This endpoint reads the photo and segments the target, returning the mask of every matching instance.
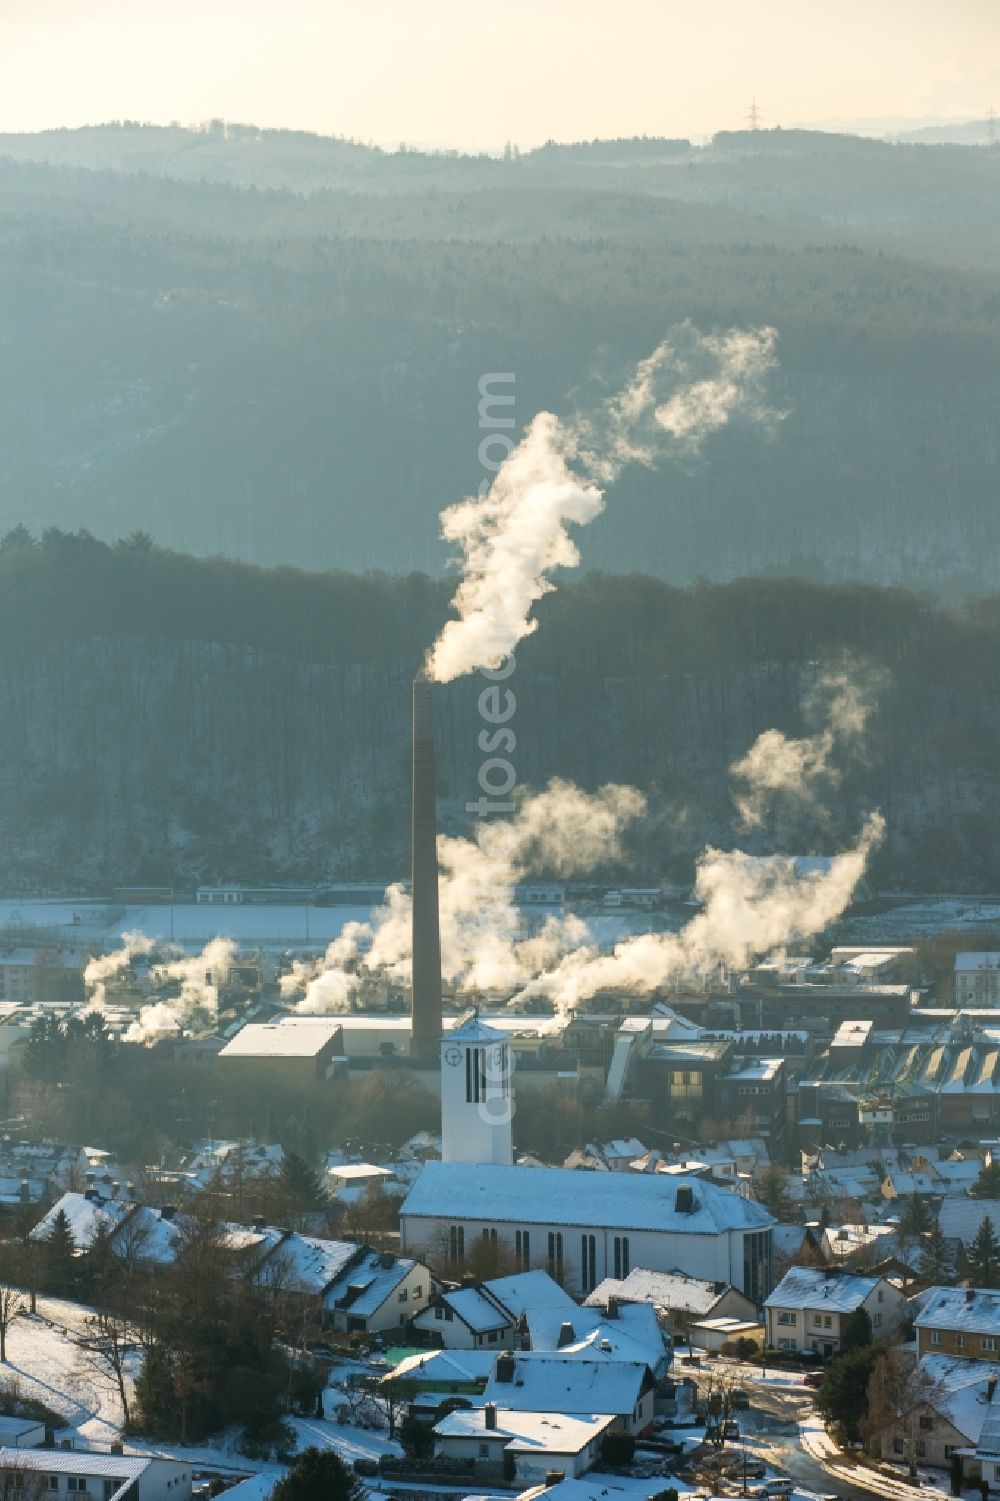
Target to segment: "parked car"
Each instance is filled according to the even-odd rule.
[[[764,1498],[790,1496],[794,1490],[794,1485],[789,1477],[766,1480],[760,1485],[753,1487],[750,1492],[751,1496]]]
[[[807,1374],[804,1378],[804,1386],[814,1389],[818,1389],[823,1383],[825,1378],[823,1372],[814,1372]]]
[[[739,1440],[741,1435],[739,1425],[736,1421],[729,1419],[723,1424],[722,1435],[724,1440]]]
[[[748,1392],[742,1388],[734,1388],[730,1394],[730,1404],[733,1409],[740,1410],[750,1409],[750,1398]]]

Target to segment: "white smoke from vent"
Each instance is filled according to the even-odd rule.
[[[795,813],[804,809],[822,809],[829,794],[838,788],[842,780],[842,771],[833,758],[839,753],[857,752],[874,705],[874,691],[878,681],[872,673],[840,672],[824,674],[805,706],[806,718],[815,720],[822,716],[825,721],[813,735],[795,739],[774,728],[762,733],[744,757],[731,766],[731,774],[738,785],[733,797],[743,826],[747,831],[760,828],[779,804]]]
[[[91,957],[85,967],[83,977],[87,1001],[87,1010],[103,1010],[106,1003],[106,989],[108,981],[119,978],[135,958],[147,956],[156,946],[156,941],[137,931],[123,933],[121,947],[107,954]]]
[[[227,978],[236,953],[236,945],[230,938],[215,937],[197,956],[179,955],[153,967],[150,979],[155,983],[179,986],[179,994],[142,1006],[138,1017],[125,1032],[124,1041],[148,1043],[166,1034],[175,1034],[194,1027],[212,1028],[217,1018],[219,987]]]
[[[622,391],[606,402],[598,417],[564,421],[546,411],[536,415],[519,444],[501,466],[486,497],[465,499],[441,513],[442,536],[460,550],[462,578],[453,602],[459,618],[447,622],[429,654],[426,669],[432,679],[445,683],[480,668],[494,668],[538,623],[529,617],[533,605],[554,587],[551,576],[556,569],[577,567],[581,557],[568,529],[589,524],[604,508],[604,490],[630,462],[652,466],[667,453],[690,458],[705,438],[740,414],[767,423],[777,418],[764,401],[765,378],[774,363],[775,331],[769,328],[703,336],[686,323],[678,327],[640,366]]]
[[[152,965],[150,973],[151,984],[176,989],[178,993],[142,1006],[137,1018],[124,1033],[125,1041],[146,1043],[165,1033],[175,1033],[194,1024],[211,1026],[217,1017],[219,987],[227,978],[236,953],[236,944],[228,938],[215,937],[197,956],[186,955],[183,949],[137,932],[124,933],[121,948],[90,960],[84,970],[84,982],[87,995],[86,1011],[104,1011],[107,1003],[106,987],[110,980],[120,977],[133,960],[155,952],[168,955],[163,962]]]
[[[550,916],[537,933],[522,937],[520,913],[514,901],[514,885],[536,871],[555,872],[563,878],[617,856],[622,830],[644,812],[645,800],[635,789],[611,784],[590,795],[567,782],[553,781],[542,793],[523,795],[517,814],[507,821],[477,824],[473,838],[438,837],[440,929],[443,977],[446,983],[468,991],[512,990],[589,938],[585,925],[573,916]],[[409,983],[411,968],[411,901],[401,886],[394,886],[370,924],[350,923],[315,966],[297,963],[281,982],[286,999],[305,992],[297,1010],[305,1013],[350,1011],[367,976],[382,975],[401,986]]]
[[[698,862],[695,891],[703,909],[677,933],[647,933],[624,940],[608,956],[589,946],[566,955],[553,969],[536,977],[515,1000],[545,996],[555,1007],[554,1029],[562,1026],[576,1007],[604,990],[643,994],[684,983],[696,983],[717,973],[720,967],[743,968],[755,958],[820,933],[845,910],[885,829],[881,815],[872,813],[852,847],[826,860],[806,863],[786,855],[756,856],[707,848]]]

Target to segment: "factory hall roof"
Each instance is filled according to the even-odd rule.
[[[698,1178],[625,1172],[585,1174],[571,1169],[433,1162],[427,1162],[400,1210],[404,1218],[467,1219],[496,1223],[580,1225],[701,1235],[767,1230],[775,1221],[761,1205]]]
[[[279,1021],[246,1025],[220,1050],[219,1057],[308,1058],[316,1056],[340,1032],[340,1021],[336,1018],[284,1018]]]

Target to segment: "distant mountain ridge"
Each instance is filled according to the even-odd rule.
[[[808,578],[898,583],[956,599],[1000,587],[1000,509],[996,505],[1000,412],[1000,152],[906,146],[800,131],[727,133],[702,150],[671,140],[569,143],[501,159],[379,150],[360,143],[221,124],[201,133],[170,127],[106,127],[0,139],[0,532],[23,518],[113,538],[138,527],[178,550],[329,568],[445,571],[449,557],[437,534],[440,509],[480,486],[478,384],[485,371],[514,372],[517,422],[601,399],[674,323],[689,318],[702,329],[771,323],[780,333],[773,400],[788,413],[773,443],[746,426],[720,433],[695,466],[626,472],[581,544],[586,567],[653,570],[674,583],[792,571]]]

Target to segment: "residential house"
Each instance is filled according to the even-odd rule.
[[[437,1349],[407,1357],[386,1374],[382,1382],[394,1386],[402,1381],[413,1394],[408,1403],[411,1414],[424,1419],[436,1413],[442,1402],[451,1397],[462,1397],[471,1406],[482,1405],[482,1395],[492,1373],[495,1358],[492,1352],[484,1350],[456,1350]]]
[[[675,1340],[684,1335],[692,1321],[716,1318],[754,1319],[758,1309],[751,1299],[730,1284],[721,1280],[710,1281],[677,1271],[662,1273],[636,1268],[624,1279],[606,1278],[586,1299],[587,1306],[608,1306],[613,1299],[623,1311],[629,1304],[644,1304],[652,1307]]]
[[[30,1240],[37,1242],[46,1241],[51,1235],[56,1218],[64,1214],[73,1237],[75,1254],[79,1256],[90,1250],[96,1236],[105,1232],[110,1236],[112,1248],[122,1258],[149,1266],[168,1265],[174,1260],[183,1241],[184,1221],[178,1218],[173,1206],[167,1205],[158,1209],[137,1203],[122,1194],[107,1199],[95,1188],[82,1193],[69,1192],[62,1195],[30,1232]]]
[[[991,951],[964,951],[956,954],[954,964],[955,1002],[957,1007],[992,1007],[1000,1003],[1000,953]]]
[[[1000,1199],[963,1197],[943,1200],[938,1211],[938,1225],[941,1232],[957,1255],[960,1265],[964,1264],[966,1254],[985,1220],[990,1220],[996,1233],[1000,1236]]]
[[[93,1501],[141,1501],[190,1501],[192,1493],[192,1470],[190,1461],[165,1459],[145,1456],[83,1451],[45,1450],[2,1447],[0,1451],[0,1481],[12,1471],[20,1475],[27,1471],[39,1474],[43,1494],[54,1501],[64,1497],[77,1501],[89,1497]],[[21,1492],[30,1496],[30,1489]]]
[[[829,1358],[841,1351],[846,1321],[861,1307],[870,1317],[874,1339],[888,1339],[895,1333],[905,1317],[906,1301],[899,1289],[883,1277],[805,1267],[791,1267],[764,1304],[768,1346],[785,1350],[818,1352]]]
[[[918,1356],[937,1354],[990,1362],[1000,1360],[1000,1291],[962,1287],[940,1287],[932,1290],[925,1299],[915,1320]]]
[[[512,1467],[515,1481],[526,1486],[540,1483],[555,1470],[572,1477],[584,1474],[599,1458],[600,1439],[614,1425],[612,1415],[590,1414],[569,1415],[558,1411],[511,1410],[490,1404],[481,1409],[453,1411],[434,1426],[435,1454],[450,1459],[475,1461],[495,1474],[503,1474],[505,1465]]]
[[[561,1351],[552,1353],[525,1352],[517,1353],[505,1352],[498,1356],[484,1393],[485,1400],[500,1409],[540,1413],[589,1414],[595,1412],[610,1414],[615,1427],[636,1435],[648,1429],[654,1418],[655,1378],[646,1363],[589,1358],[567,1359]]]
[[[46,1424],[30,1418],[7,1416],[0,1416],[0,1446],[10,1449],[38,1448],[46,1443]]]
[[[935,1354],[922,1357],[906,1384],[909,1398],[898,1418],[881,1432],[879,1439],[882,1458],[949,1468],[953,1452],[977,1447],[993,1403],[1000,1366]]]
[[[664,1375],[669,1364],[669,1349],[653,1308],[641,1305],[623,1306],[615,1300],[580,1308],[543,1270],[533,1270],[458,1289],[442,1290],[427,1309],[413,1320],[413,1327],[448,1349],[477,1350],[493,1348],[562,1352],[566,1358],[589,1358],[639,1360],[647,1364],[657,1377]]]
[[[244,1267],[258,1280],[275,1288],[283,1298],[311,1304],[319,1324],[338,1331],[370,1334],[400,1329],[425,1309],[432,1293],[432,1278],[427,1267],[412,1258],[378,1251],[364,1245],[295,1233],[259,1223],[252,1227],[226,1226],[227,1243]]]

